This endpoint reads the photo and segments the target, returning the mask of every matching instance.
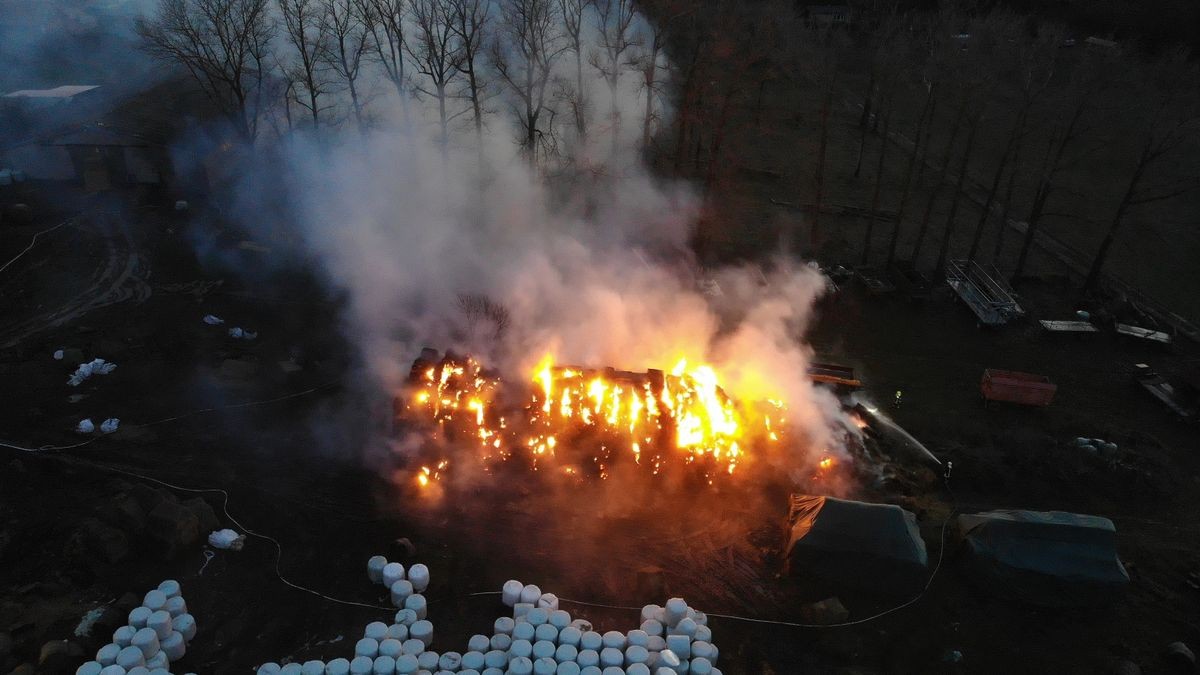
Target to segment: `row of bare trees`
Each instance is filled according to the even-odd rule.
[[[509,108],[520,132],[519,142],[532,161],[540,154],[554,153],[568,128],[575,140],[586,139],[594,121],[604,122],[597,128],[611,134],[615,151],[621,128],[619,91],[626,76],[640,80],[639,96],[644,97],[641,141],[648,142],[657,119],[663,35],[639,22],[632,0],[160,0],[157,11],[136,26],[148,52],[186,68],[246,141],[254,141],[264,120],[279,115],[287,129],[303,128],[315,131],[350,121],[362,131],[379,122],[372,103],[388,89],[399,101],[404,125],[414,123],[412,99],[429,102],[441,147],[446,149],[458,118],[467,117],[477,145],[482,145],[493,103]],[[595,121],[588,91],[592,80],[604,83],[610,98],[607,113]]]

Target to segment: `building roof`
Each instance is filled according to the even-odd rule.
[[[23,98],[46,99],[68,99],[80,94],[99,88],[99,85],[64,85],[50,89],[30,89],[14,91],[3,95],[4,98]]]

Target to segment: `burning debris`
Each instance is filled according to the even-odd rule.
[[[437,440],[475,447],[477,459],[486,465],[520,456],[536,470],[550,465],[570,476],[592,475],[605,480],[614,464],[630,461],[656,475],[680,464],[696,467],[710,483],[719,475],[730,475],[750,460],[753,447],[780,442],[784,430],[782,401],[742,402],[730,398],[721,387],[716,372],[708,365],[692,366],[682,358],[670,372],[654,369],[641,372],[556,365],[549,357],[542,361],[524,386],[511,385],[472,358],[426,349],[412,366],[405,394],[397,400],[396,415],[426,429]],[[423,486],[438,478],[449,466],[444,459],[433,467],[423,466],[416,479]]]

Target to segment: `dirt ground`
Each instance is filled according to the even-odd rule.
[[[122,608],[164,578],[177,578],[201,629],[180,669],[198,672],[245,672],[262,661],[345,656],[364,624],[387,613],[333,602],[282,584],[276,572],[299,585],[355,603],[387,604],[362,572],[372,554],[430,564],[434,582],[428,592],[442,650],[487,630],[501,609],[494,597],[469,594],[497,590],[508,577],[533,581],[567,598],[614,605],[640,605],[679,593],[707,612],[797,621],[801,601],[823,595],[779,576],[779,534],[787,506],[782,494],[693,494],[672,509],[649,498],[643,515],[608,518],[582,498],[576,513],[556,514],[579,530],[539,528],[535,486],[504,483],[497,495],[461,494],[439,511],[426,511],[363,460],[365,431],[384,424],[376,406],[356,401],[347,347],[337,336],[338,303],[262,241],[250,247],[234,232],[202,232],[172,213],[115,203],[85,204],[83,216],[50,233],[0,275],[0,442],[28,448],[81,442],[70,430],[81,417],[121,417],[122,430],[75,449],[36,452],[0,447],[0,633],[0,672],[70,672],[108,638],[99,626],[90,638],[72,635],[81,617],[95,607]],[[1099,334],[1090,340],[1049,339],[1030,321],[997,330],[979,330],[972,315],[944,289],[923,305],[869,298],[851,286],[823,302],[811,339],[818,356],[855,366],[877,402],[905,392],[895,418],[954,468],[948,485],[917,494],[876,494],[917,511],[932,563],[942,556],[941,523],[950,512],[1002,507],[1069,510],[1111,517],[1119,529],[1119,551],[1133,581],[1106,609],[1053,611],[1022,606],[968,586],[951,542],[928,593],[909,607],[859,626],[808,630],[713,617],[711,623],[725,673],[1107,672],[1120,659],[1132,659],[1149,672],[1168,672],[1160,653],[1174,639],[1200,646],[1197,526],[1198,462],[1194,428],[1180,424],[1132,383],[1132,365],[1141,361],[1167,371],[1196,360],[1194,344],[1159,351]],[[210,562],[199,543],[168,556],[146,536],[128,536],[127,551],[113,551],[87,535],[121,519],[122,494],[145,504],[203,497],[221,525],[268,534],[283,548],[252,538],[241,552],[216,552]],[[1054,404],[1045,410],[980,406],[977,381],[986,366],[1045,373],[1060,385]],[[1032,317],[1065,317],[1075,306],[1065,281],[1046,275],[1019,288]],[[60,347],[115,361],[118,370],[72,389],[64,383],[73,367],[50,356]],[[34,232],[61,221],[49,216],[4,230],[0,261],[18,255]],[[1108,438],[1121,445],[1120,461],[1110,466],[1069,446],[1079,435]],[[570,606],[602,629],[633,627],[632,611]],[[853,621],[906,600],[842,594]],[[200,319],[210,313],[259,332],[254,342],[234,341]],[[66,638],[80,647],[70,657],[38,658],[43,644]],[[222,511],[224,494],[179,489],[224,489],[235,524]]]

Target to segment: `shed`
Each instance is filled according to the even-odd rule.
[[[1111,601],[1129,583],[1129,576],[1117,556],[1115,526],[1108,518],[1055,511],[997,510],[958,516],[957,523],[964,542],[966,572],[973,582],[991,592],[1037,605],[1054,607],[1103,605]]]
[[[163,147],[136,134],[99,122],[94,122],[69,128],[12,146],[0,152],[4,165],[24,171],[29,178],[37,180],[68,181],[79,183],[90,192],[132,186],[164,183],[168,163],[166,151]]]
[[[789,535],[785,550],[788,569],[793,576],[813,577],[830,586],[830,591],[857,590],[890,594],[908,595],[919,591],[927,581],[927,553],[913,514],[895,505],[868,503],[822,496],[792,495],[789,519]]]

